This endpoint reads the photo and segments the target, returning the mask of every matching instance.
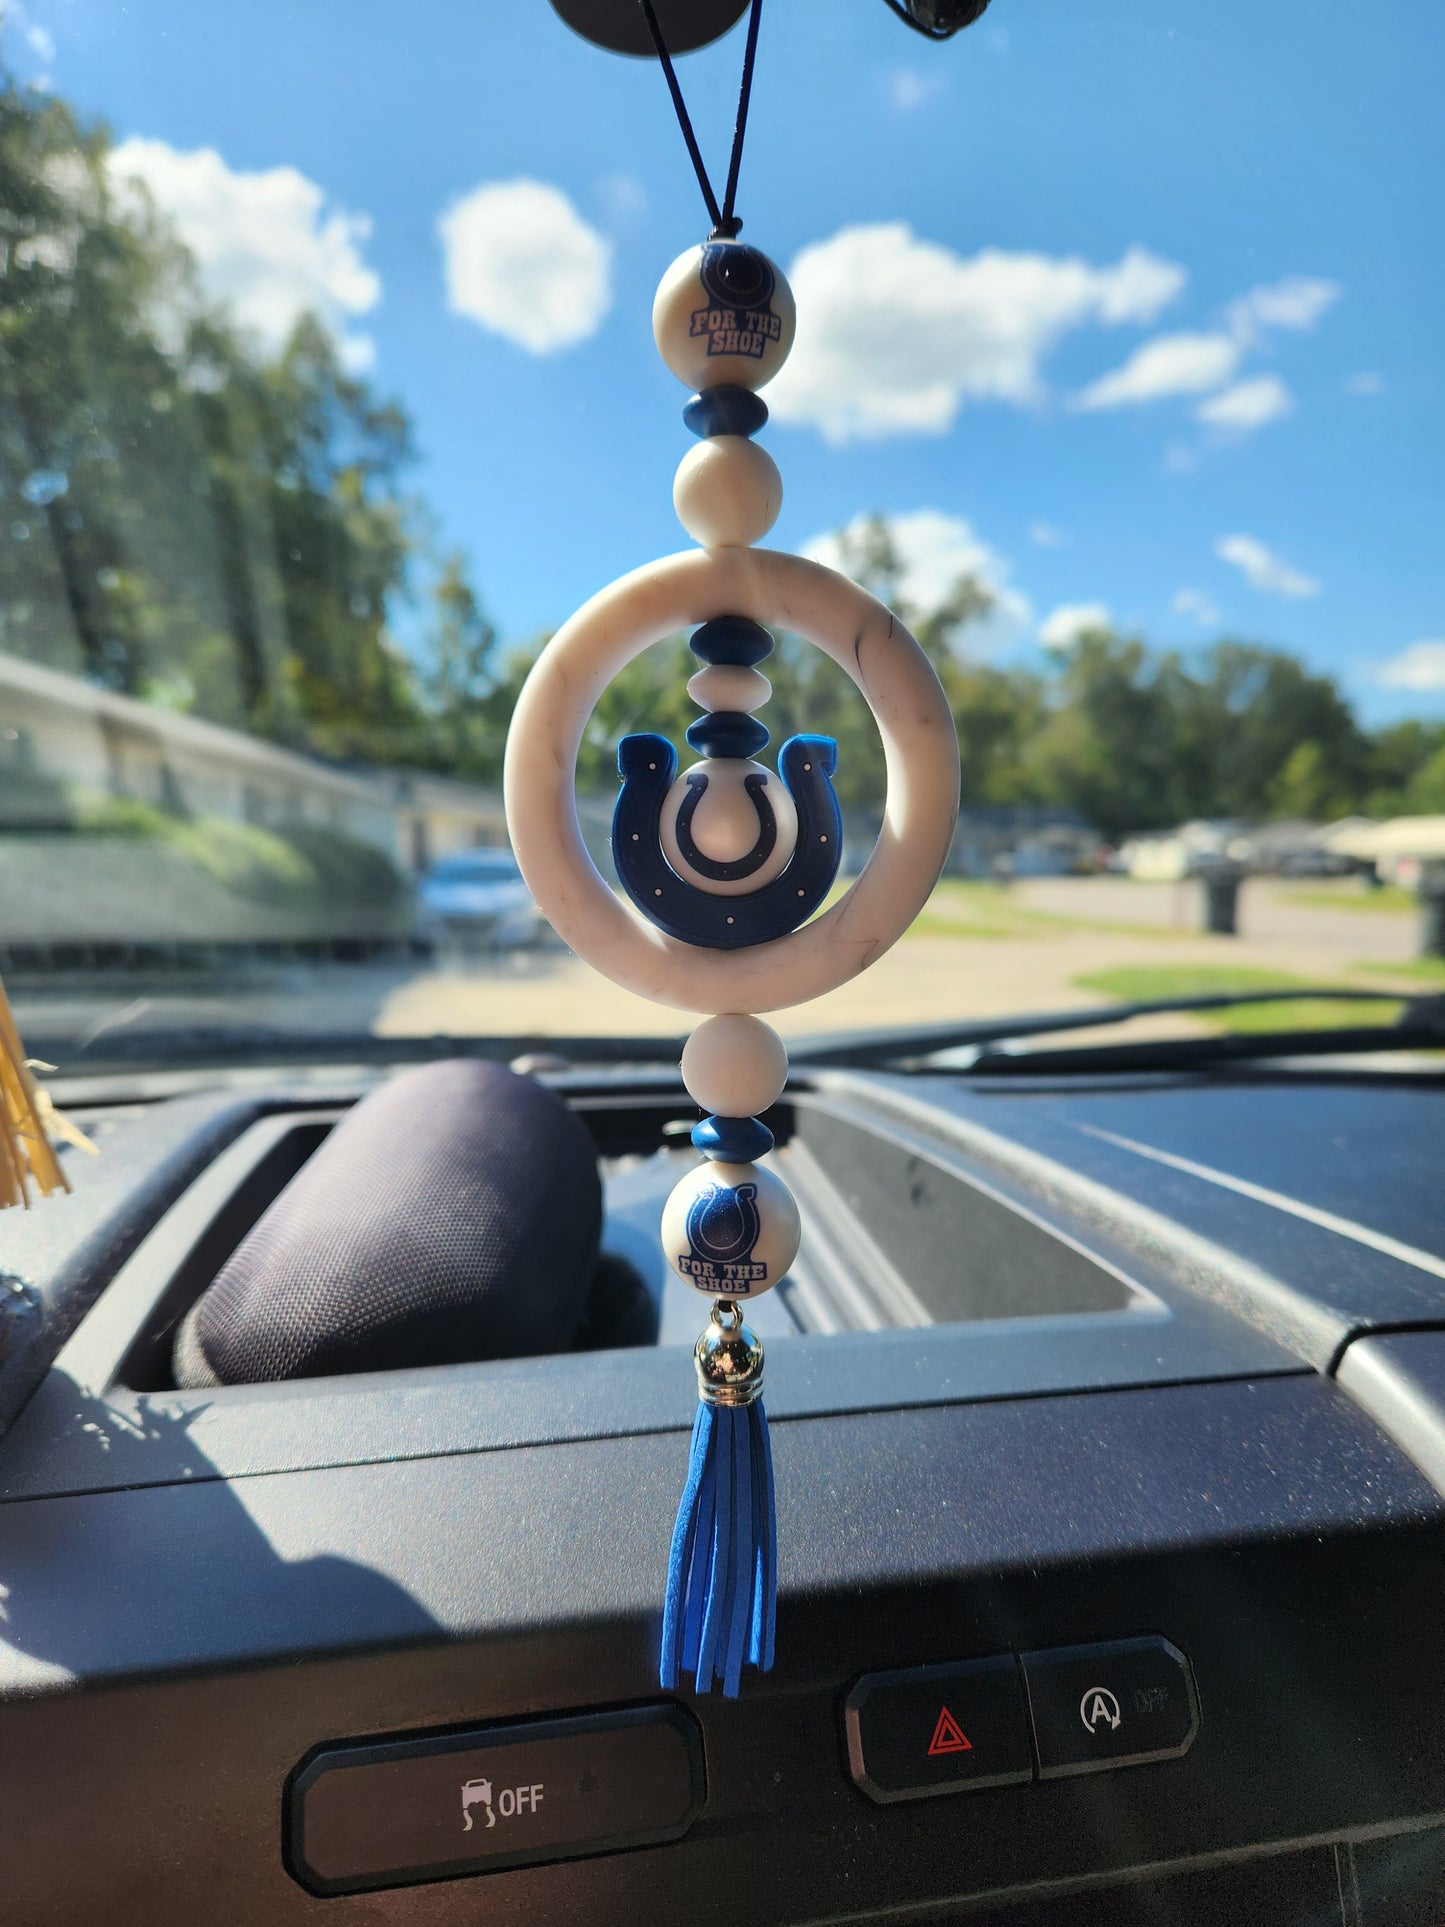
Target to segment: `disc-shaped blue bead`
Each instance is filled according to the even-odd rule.
[[[740,616],[720,616],[703,624],[690,639],[691,650],[705,663],[753,667],[771,654],[774,645],[771,633],[761,624]]]
[[[764,426],[768,418],[768,406],[757,394],[741,386],[721,385],[692,396],[682,409],[684,422],[692,433],[700,438],[728,435],[750,437]]]
[[[720,758],[750,758],[760,753],[770,742],[770,732],[760,721],[744,712],[719,710],[705,714],[687,728],[686,741],[701,755]]]
[[[705,1118],[692,1129],[691,1140],[695,1148],[706,1157],[730,1163],[751,1163],[774,1147],[774,1135],[758,1118],[735,1118],[713,1115]]]

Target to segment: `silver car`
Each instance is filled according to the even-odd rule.
[[[417,886],[420,934],[442,955],[523,947],[539,942],[547,928],[510,850],[490,847],[459,851],[437,860],[421,877]]]

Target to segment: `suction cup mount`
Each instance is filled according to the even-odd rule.
[[[569,27],[594,44],[612,52],[640,57],[655,58],[653,44],[638,0],[551,0],[554,10]],[[654,0],[655,12],[669,52],[676,55],[693,51],[720,39],[736,24],[746,9],[747,0]]]

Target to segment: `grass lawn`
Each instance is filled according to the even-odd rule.
[[[1390,885],[1368,892],[1355,883],[1335,889],[1321,888],[1291,890],[1280,894],[1278,901],[1299,906],[1373,914],[1402,915],[1414,914],[1418,907],[1418,900],[1413,892],[1396,885]]]
[[[1430,985],[1437,985],[1445,989],[1445,958],[1425,957],[1399,963],[1364,962],[1351,967],[1366,973],[1408,978]]]
[[[1115,934],[1133,934],[1166,941],[1190,934],[1170,927],[1071,916],[1031,909],[1020,904],[1008,888],[981,881],[945,879],[937,885],[928,903],[910,929],[910,934],[995,939],[1036,939],[1067,930],[1086,930]]]
[[[1012,900],[1007,890],[986,883],[949,879],[937,884],[926,906],[910,928],[910,935],[964,936],[989,939],[1028,937],[1041,934],[1025,911]]]
[[[1272,970],[1243,966],[1145,964],[1118,967],[1073,977],[1072,984],[1124,1002],[1143,1001],[1240,992],[1315,988],[1311,980]],[[1336,1002],[1321,998],[1285,1004],[1265,1004],[1198,1013],[1201,1020],[1232,1031],[1249,1032],[1290,1029],[1315,1029],[1354,1025],[1392,1023],[1399,1013],[1400,1004]]]

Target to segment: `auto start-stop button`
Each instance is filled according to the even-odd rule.
[[[1046,1779],[1178,1757],[1188,1750],[1198,1729],[1197,1699],[1188,1660],[1168,1640],[1155,1635],[1030,1653],[1021,1656],[1039,1761],[1040,1778]]]
[[[704,1800],[703,1756],[698,1724],[675,1704],[653,1706],[324,1749],[310,1758],[292,1778],[288,1806],[288,1862],[293,1875],[312,1892],[329,1896],[672,1841],[684,1835]]]

